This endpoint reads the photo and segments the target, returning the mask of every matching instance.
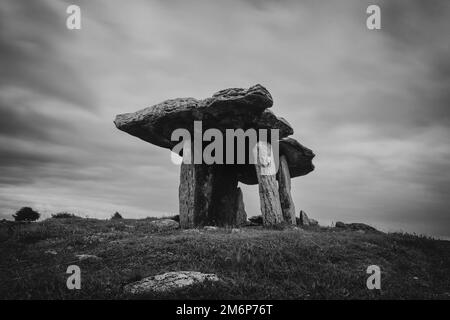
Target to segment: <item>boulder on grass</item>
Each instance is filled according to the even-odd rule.
[[[187,287],[206,281],[216,282],[220,279],[214,274],[209,274],[193,271],[177,271],[175,272],[170,272],[150,277],[145,278],[139,281],[126,285],[124,288],[125,293],[136,295],[140,295],[148,293],[159,293],[168,292]]]
[[[157,228],[157,229],[162,230],[171,230],[179,228],[179,223],[171,219],[159,219],[152,221],[149,223]]]

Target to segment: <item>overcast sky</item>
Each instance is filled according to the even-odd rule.
[[[382,230],[415,232],[450,237],[450,1],[358,1],[186,1],[65,1],[48,0],[30,1],[2,0],[0,9],[0,218],[9,218],[21,206],[31,206],[46,215],[64,210],[89,217],[108,218],[117,210],[125,217],[159,216],[178,213],[179,168],[170,162],[170,151],[149,144],[116,129],[112,121],[116,114],[135,111],[170,98],[183,97],[204,98],[226,87],[248,87],[260,82],[274,97],[273,111],[288,120],[294,128],[294,137],[315,152],[315,172],[293,180],[293,197],[297,211],[302,209],[325,226],[337,221],[369,223]],[[366,28],[366,9],[369,4],[380,4],[382,17],[382,30],[372,32]],[[82,9],[82,30],[66,30],[66,6],[77,3]],[[243,187],[248,216],[260,214],[257,186]]]

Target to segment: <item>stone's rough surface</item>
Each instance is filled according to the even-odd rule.
[[[351,230],[358,231],[358,230],[376,232],[381,232],[379,231],[373,227],[363,223],[348,223],[348,224],[338,221],[337,223],[336,221],[335,227],[338,228]]]
[[[256,172],[259,184],[260,203],[263,220],[263,225],[275,225],[279,224],[283,221],[280,200],[278,191],[278,187],[275,174],[269,176],[270,159],[268,159],[268,151],[270,148],[270,144],[261,141],[257,143],[257,157]]]
[[[319,224],[317,220],[311,218],[309,219],[310,221],[310,225],[313,226],[318,226]]]
[[[176,272],[169,272],[151,277],[148,277],[136,282],[126,285],[124,288],[125,293],[136,295],[140,295],[148,293],[156,293],[167,292],[183,288],[206,281],[216,282],[220,279],[214,274],[206,274],[194,271],[178,271]]]
[[[289,138],[284,138],[279,141],[279,152],[280,158],[284,155],[287,161],[289,169],[290,178],[292,178],[305,175],[314,170],[314,165],[312,164],[312,160],[316,155],[309,149],[301,145],[299,142],[292,138],[288,137]],[[249,185],[253,185],[259,183],[253,165],[240,165],[238,172],[238,180],[243,183]]]
[[[262,215],[258,215],[256,216],[250,217],[248,220],[252,223],[257,225],[261,225],[263,224],[263,220]]]
[[[241,128],[245,130],[249,128],[280,129],[280,138],[293,134],[293,130],[286,120],[277,117],[270,111],[265,109],[272,107],[273,101],[270,93],[259,84],[247,89],[232,88],[219,91],[210,98],[199,100],[192,98],[181,98],[168,100],[136,112],[118,115],[114,122],[117,128],[158,146],[171,149],[179,142],[171,140],[172,132],[176,129],[181,128],[188,129],[193,135],[193,127],[194,121],[202,121],[202,129],[215,128],[220,130]]]
[[[180,224],[181,228],[191,228],[195,226],[207,224],[209,211],[211,206],[213,181],[213,169],[211,166],[191,164],[181,164],[180,182],[179,191],[179,204]]]
[[[283,218],[286,223],[296,225],[295,208],[291,195],[291,186],[289,169],[286,157],[282,155],[279,161],[279,169],[277,173],[280,199],[281,208],[282,210]]]
[[[236,221],[238,182],[236,172],[233,166],[221,165],[215,165],[213,168],[214,176],[213,180],[212,199],[212,204],[208,216],[208,223],[212,225],[226,226],[237,225]]]
[[[79,254],[74,256],[77,257],[80,261],[89,260],[101,260],[101,258],[97,256],[88,254]]]
[[[236,197],[236,225],[238,226],[242,226],[246,224],[247,222],[247,215],[245,210],[245,206],[243,200],[243,196],[242,191],[239,187],[237,190]]]
[[[150,224],[161,230],[169,230],[176,229],[180,227],[179,223],[171,219],[156,219],[158,220],[151,221]]]
[[[305,212],[301,210],[299,214],[299,225],[302,226],[309,226],[310,224],[310,220]]]
[[[314,170],[314,165],[312,164],[312,160],[316,155],[309,149],[300,144],[298,141],[292,138],[288,137],[280,140],[279,144],[280,154],[285,156],[289,165],[289,169],[291,178],[299,176],[305,175]]]

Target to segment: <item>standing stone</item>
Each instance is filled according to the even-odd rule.
[[[291,195],[291,182],[288,164],[285,155],[280,156],[278,175],[278,182],[280,198],[280,202],[284,221],[290,224],[296,224],[295,207]]]
[[[310,221],[307,215],[304,211],[301,210],[299,214],[299,225],[302,226],[308,226],[310,225]]]
[[[214,173],[212,195],[212,204],[209,213],[208,221],[209,225],[226,226],[236,225],[236,195],[238,191],[237,184],[238,186],[238,178],[234,166],[228,165],[218,165],[214,166]]]
[[[208,215],[210,208],[212,197],[212,193],[213,171],[211,166],[199,164],[186,164],[182,163],[180,176],[179,197],[180,228],[192,228],[195,226],[203,225],[207,224]]]
[[[242,190],[239,188],[237,189],[236,198],[236,205],[237,207],[235,213],[236,211],[235,217],[236,215],[236,225],[239,226],[245,225],[247,221],[247,215],[245,209],[243,198]]]
[[[280,223],[283,221],[280,200],[276,178],[276,173],[274,160],[272,156],[270,143],[259,141],[256,146],[256,154],[257,152],[255,168],[259,186],[260,203],[264,225],[275,225]]]

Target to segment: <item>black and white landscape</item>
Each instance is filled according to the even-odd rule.
[[[450,299],[450,291],[450,65],[450,3],[445,0],[304,1],[284,0],[181,1],[57,0],[23,1],[5,0],[0,5],[0,299],[363,299]],[[224,134],[227,129],[277,129],[277,138],[269,143],[279,145],[280,165],[276,174],[266,176],[259,164],[180,164],[171,151],[177,143],[169,139],[175,129],[185,129],[193,135],[199,122],[203,132],[210,128]],[[255,144],[258,155],[265,151]]]

